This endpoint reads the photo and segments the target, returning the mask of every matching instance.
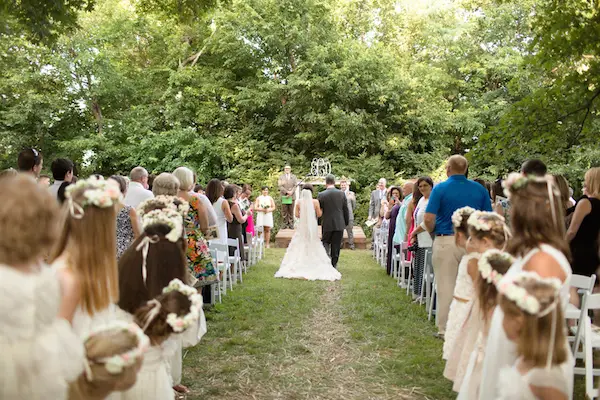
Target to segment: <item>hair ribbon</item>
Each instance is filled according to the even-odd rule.
[[[145,320],[143,328],[142,329],[144,333],[150,324],[156,317],[160,312],[162,306],[160,302],[155,299],[153,299],[149,301],[148,300],[147,305],[154,305],[154,306],[148,313]]]
[[[144,236],[136,248],[136,251],[142,251],[142,276],[144,284],[145,285],[147,277],[147,260],[149,249],[150,244],[154,244],[159,242],[159,237],[155,235],[153,236]]]
[[[67,201],[68,201],[68,205],[70,214],[72,218],[79,220],[80,220],[84,217],[85,213],[84,209],[70,197],[69,197]]]

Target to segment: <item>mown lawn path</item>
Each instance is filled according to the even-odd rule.
[[[184,362],[184,382],[193,392],[187,399],[286,399],[454,399],[448,382],[442,377],[441,342],[431,336],[435,331],[433,324],[427,321],[423,307],[412,304],[410,300],[372,259],[368,251],[343,251],[340,266],[343,277],[340,282],[313,282],[272,278],[285,251],[271,248],[263,261],[247,274],[243,283],[227,294],[223,303],[206,312],[209,331],[199,345],[187,352]]]

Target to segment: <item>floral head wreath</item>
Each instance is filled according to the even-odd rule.
[[[491,266],[490,261],[494,259],[500,259],[512,263],[514,262],[514,258],[508,253],[496,249],[492,249],[484,252],[481,256],[478,261],[478,269],[482,278],[486,280],[487,283],[492,283],[497,286],[502,278],[504,276],[498,272]]]
[[[168,208],[154,210],[146,214],[142,218],[142,225],[145,230],[149,226],[160,224],[168,226],[171,230],[165,236],[166,239],[173,243],[177,242],[183,235],[184,229],[182,216],[175,210]],[[136,247],[136,251],[142,251],[142,276],[144,284],[145,284],[147,277],[147,259],[149,251],[149,246],[159,242],[159,237],[155,235],[151,236],[145,235]]]
[[[117,183],[111,180],[99,179],[95,177],[91,177],[85,180],[80,180],[76,183],[68,186],[65,192],[65,198],[67,202],[71,216],[76,219],[82,219],[85,214],[84,208],[91,206],[102,208],[109,208],[121,202],[123,197]],[[83,199],[80,203],[73,201],[73,192],[83,189]]]
[[[476,211],[474,208],[466,206],[458,209],[454,212],[451,218],[453,225],[453,226],[457,228],[461,226],[463,219],[464,216],[470,215]]]
[[[137,343],[136,347],[124,353],[103,358],[93,361],[96,364],[104,364],[105,369],[111,374],[116,375],[121,373],[125,368],[135,364],[138,360],[146,351],[149,347],[150,343],[149,339],[140,327],[134,323],[129,323],[116,320],[92,332],[85,338],[84,343],[91,337],[105,331],[115,330],[115,329],[131,333],[137,338]],[[86,360],[85,366],[86,368],[86,378],[89,382],[93,380],[92,372],[88,361]]]
[[[481,219],[481,217],[488,216],[496,218],[498,222],[504,225],[505,221],[505,218],[494,212],[478,211],[474,211],[469,217],[467,221],[468,226],[472,227],[479,231],[490,231],[493,227],[496,221],[492,220],[487,221]]]
[[[560,280],[556,278],[542,278],[537,273],[524,271],[509,279],[504,279],[498,287],[498,292],[514,303],[527,314],[541,318],[546,316],[552,312],[552,319],[550,343],[550,351],[548,351],[546,368],[549,369],[551,365],[556,336],[557,314],[555,311],[559,304],[560,298],[560,291],[562,284]],[[554,290],[554,301],[543,310],[540,302],[536,297],[532,295],[524,288],[519,284],[533,280],[548,285]]]
[[[542,177],[539,176],[525,175],[521,173],[511,173],[502,183],[505,195],[510,200],[512,194],[522,188],[527,186],[531,182],[543,183],[547,185],[548,195],[548,200],[550,204],[554,225],[558,226],[557,212],[554,197],[560,197],[560,193],[556,187],[554,179],[551,175],[546,175]]]
[[[142,217],[147,213],[145,210],[147,206],[154,203],[155,204],[163,209],[171,209],[178,212],[181,216],[185,218],[189,211],[189,203],[181,198],[174,196],[160,195],[153,198],[146,200],[139,204],[137,211],[139,216]]]
[[[173,279],[168,286],[163,289],[163,293],[167,293],[177,291],[187,296],[191,303],[189,312],[183,316],[179,316],[174,313],[168,313],[166,321],[171,327],[175,333],[181,333],[197,322],[203,305],[203,301],[201,296],[196,289],[190,286],[186,285],[179,279]],[[149,325],[159,313],[162,306],[158,300],[154,299],[148,302],[148,304],[153,304],[154,306],[149,313],[144,324],[143,330],[145,331]]]

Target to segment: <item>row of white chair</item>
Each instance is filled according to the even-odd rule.
[[[399,288],[405,289],[408,296],[413,286],[413,268],[414,256],[409,261],[408,252],[409,245],[406,241],[402,243],[393,243],[391,259],[391,274],[393,278],[397,280]],[[431,250],[427,250],[425,254],[425,265],[421,283],[420,303],[425,305],[430,320],[435,313],[433,301],[436,293],[435,278],[433,273],[432,258],[432,254]],[[388,230],[384,228],[373,229],[373,256],[382,267],[386,268],[388,252]]]
[[[246,233],[247,243],[241,249],[237,239],[226,239],[226,241],[216,240],[212,240],[208,242],[209,249],[214,267],[218,271],[220,278],[218,282],[213,285],[213,289],[211,303],[215,303],[217,299],[222,304],[222,299],[227,293],[228,285],[230,290],[233,290],[233,285],[238,283],[243,283],[243,274],[247,272],[247,268],[254,265],[264,257],[264,233],[261,227],[257,229],[257,236]],[[242,254],[245,254],[245,260],[242,259]],[[232,255],[230,255],[230,250],[233,250]]]

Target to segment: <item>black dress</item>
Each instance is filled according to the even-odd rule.
[[[572,264],[573,273],[576,274],[590,276],[595,273],[600,265],[600,258],[598,253],[599,249],[600,219],[600,199],[583,197],[580,201],[586,199],[590,201],[591,205],[591,212],[585,216],[575,236],[571,242],[570,247],[573,261]]]
[[[244,244],[242,224],[237,221],[235,215],[232,222],[227,224],[228,238],[233,239],[237,239],[239,244],[240,254],[241,259],[245,261]],[[235,249],[229,247],[229,255],[232,256],[234,255]],[[230,208],[233,208],[233,205],[236,204],[229,201]]]

